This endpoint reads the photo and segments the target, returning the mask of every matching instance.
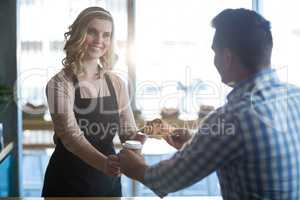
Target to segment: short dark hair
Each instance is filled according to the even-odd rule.
[[[254,11],[241,8],[237,9],[228,9],[224,10],[215,17],[212,21],[212,25],[216,30],[213,44],[215,48],[227,48],[234,52],[239,58],[242,63],[247,67],[255,69],[255,68],[269,66],[271,62],[271,56],[273,44],[272,36],[271,31],[270,22]]]

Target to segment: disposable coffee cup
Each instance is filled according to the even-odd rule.
[[[141,154],[142,149],[142,145],[140,141],[132,140],[128,140],[124,143],[123,144],[123,148],[125,148],[133,151],[139,154]]]

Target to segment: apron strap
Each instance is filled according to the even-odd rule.
[[[80,99],[81,97],[79,85],[79,82],[77,77],[73,72],[73,77],[72,77],[74,89],[75,89],[75,93],[74,104],[75,106],[75,103],[76,99]]]
[[[113,100],[113,103],[115,104],[115,108],[117,109],[118,112],[118,106],[117,99],[116,95],[115,90],[112,83],[110,78],[108,74],[105,73],[104,75],[109,91]]]
[[[118,133],[117,133],[119,136],[121,128],[120,125],[120,121],[119,110],[118,106],[117,99],[116,95],[115,90],[112,83],[110,78],[108,74],[105,73],[104,76],[110,93],[112,101],[113,101],[114,107],[116,110],[115,109],[115,114],[117,119],[118,127]]]

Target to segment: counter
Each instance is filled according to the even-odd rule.
[[[68,198],[33,198],[30,197],[26,198],[0,198],[2,200],[161,200],[161,198],[157,197],[126,197],[118,198],[114,197],[106,198]],[[162,199],[165,200],[222,200],[222,198],[220,197],[211,197],[203,196],[199,196],[197,197],[166,197]]]

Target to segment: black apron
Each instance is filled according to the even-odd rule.
[[[45,175],[44,184],[42,193],[42,197],[118,197],[122,196],[120,177],[115,177],[107,176],[100,171],[87,164],[78,157],[67,150],[59,139],[56,142],[56,147],[50,159]],[[106,155],[116,154],[112,141],[116,133],[119,129],[120,121],[118,112],[118,107],[116,98],[116,94],[111,81],[108,75],[104,74],[105,79],[111,96],[92,98],[81,98],[80,93],[80,89],[78,86],[78,79],[74,76],[75,95],[74,112],[77,122],[87,139],[97,150]],[[93,107],[87,113],[84,109],[88,107]],[[81,110],[85,111],[86,113],[79,111]]]

